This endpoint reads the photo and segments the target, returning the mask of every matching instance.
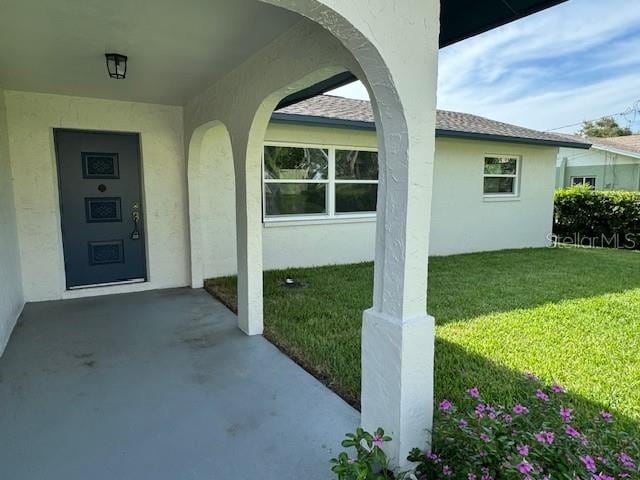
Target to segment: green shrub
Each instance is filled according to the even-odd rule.
[[[640,249],[640,193],[636,192],[616,191],[595,191],[587,186],[576,186],[557,190],[555,194],[554,211],[554,228],[553,232],[557,240],[562,243],[573,243],[585,246]]]

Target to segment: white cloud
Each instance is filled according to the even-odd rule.
[[[539,129],[549,129],[625,110],[640,97],[640,1],[610,0],[603,2],[588,0],[573,0],[566,3],[443,49],[440,53],[438,104],[440,108],[474,113],[500,120]],[[356,98],[368,98],[363,85],[353,84],[337,90],[335,94]]]

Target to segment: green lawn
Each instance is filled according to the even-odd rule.
[[[562,248],[505,251],[431,258],[429,272],[428,310],[437,321],[436,362],[436,396],[457,400],[468,386],[475,385],[494,403],[511,403],[525,392],[522,372],[534,372],[545,384],[556,380],[566,387],[585,415],[590,415],[602,408],[611,408],[626,427],[639,432],[640,416],[640,253],[614,250]],[[373,265],[368,263],[352,265],[264,272],[265,335],[272,341],[350,402],[357,404],[360,390],[360,332],[362,311],[371,306]],[[235,301],[235,277],[209,280],[207,287],[232,305]],[[280,286],[285,277],[292,277],[304,284],[303,288],[287,289]]]

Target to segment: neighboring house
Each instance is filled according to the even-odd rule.
[[[265,269],[347,263],[372,260],[374,255],[377,178],[377,142],[372,109],[368,101],[321,95],[275,112],[266,134],[263,197],[263,260]],[[559,148],[574,147],[575,151],[586,151],[582,140],[572,140],[463,113],[438,110],[430,249],[431,256],[511,248],[540,247],[548,244],[552,221],[555,162]],[[202,198],[211,214],[204,230],[204,277],[212,277],[236,273],[235,238],[223,232],[233,231],[235,198],[232,163],[211,152],[203,169],[203,180],[210,187]],[[300,168],[284,168],[295,164]]]
[[[568,139],[585,141],[593,145],[588,151],[580,149],[568,148],[564,147],[559,149],[557,163],[556,187],[560,188],[580,184],[587,184],[598,190],[621,190],[636,191],[640,190],[640,134],[626,136],[603,138],[583,138],[578,136],[564,135]]]

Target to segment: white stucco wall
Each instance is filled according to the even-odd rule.
[[[432,214],[431,243],[430,255],[442,255],[478,251],[486,251],[512,248],[541,247],[549,244],[548,235],[552,230],[553,208],[553,197],[555,186],[555,167],[557,148],[471,140],[437,139]],[[486,154],[515,155],[521,156],[520,192],[517,198],[505,200],[501,199],[487,199],[483,197],[483,172],[484,158]]]
[[[24,294],[27,301],[36,301],[68,297],[187,285],[189,276],[188,265],[188,232],[182,108],[178,107],[43,94],[7,91],[6,98],[11,163],[15,181],[16,212],[22,265]],[[148,283],[65,292],[65,285],[56,166],[53,138],[53,128],[72,128],[105,131],[139,132],[141,141],[144,207],[147,237]]]
[[[25,299],[32,301],[187,285],[189,281],[188,221],[184,156],[182,148],[182,111],[176,107],[9,91],[6,95],[12,169],[15,180],[16,212]],[[56,127],[137,132],[141,134],[149,276],[149,283],[68,292],[65,288],[56,167],[52,130]],[[430,253],[436,255],[546,245],[551,222],[556,152],[554,148],[465,140],[437,139]],[[369,219],[269,224],[263,226],[263,260],[265,269],[372,261],[375,247],[375,220]],[[204,250],[202,259],[205,278],[236,273],[235,189],[231,144],[223,125],[209,131],[203,141],[202,192]],[[376,135],[371,131],[271,123],[264,141],[376,148]],[[487,154],[516,154],[522,156],[520,197],[512,201],[488,201],[482,197],[482,158]],[[2,300],[8,310],[15,312],[23,304]],[[20,299],[22,293],[3,291],[1,295]],[[16,271],[17,263],[2,272]]]
[[[13,189],[8,144],[8,136],[4,95],[4,91],[0,88],[0,247],[0,356],[2,353],[24,304],[16,222]]]
[[[436,152],[430,251],[431,256],[512,248],[541,247],[548,244],[548,235],[551,231],[557,148],[471,140],[445,139],[436,139]],[[263,262],[266,270],[300,266],[350,263],[373,260],[375,245],[375,219],[343,220],[307,222],[268,223],[263,226]],[[204,146],[207,165],[203,170],[203,184],[207,185],[202,200],[209,212],[204,230],[205,263],[203,272],[207,278],[235,273],[235,229],[233,171],[230,152],[218,152],[220,142],[212,141]],[[264,141],[375,148],[377,139],[372,131],[270,123]],[[519,197],[508,200],[490,200],[483,197],[483,164],[485,154],[506,154],[522,156]]]

